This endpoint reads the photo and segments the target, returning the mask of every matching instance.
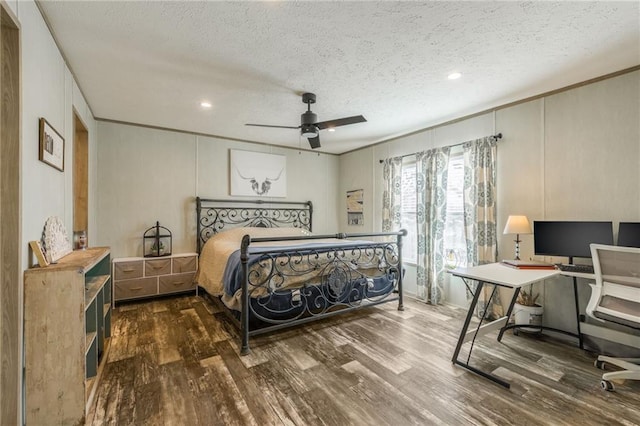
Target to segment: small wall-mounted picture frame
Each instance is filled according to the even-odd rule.
[[[45,267],[49,265],[49,263],[46,258],[43,248],[40,242],[38,241],[30,241],[29,244],[33,253],[34,253],[38,261],[39,266],[41,267]]]
[[[39,160],[44,162],[61,171],[64,171],[64,150],[65,140],[44,118],[40,118],[39,125]]]
[[[347,213],[348,225],[364,226],[363,215],[363,189],[347,191]]]

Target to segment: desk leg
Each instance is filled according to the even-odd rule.
[[[579,345],[580,349],[584,349],[583,341],[583,337],[581,331],[581,327],[578,292],[577,278],[573,276],[574,299],[577,324],[577,337],[579,341]]]
[[[479,296],[484,284],[481,280],[478,284],[471,303],[463,326],[453,355],[452,362],[456,364],[461,347],[464,342],[464,338],[468,330],[470,322],[478,302]]]
[[[520,287],[518,287],[514,289],[514,293],[509,306],[506,314],[507,320],[507,325],[513,311],[513,309],[520,291]],[[507,329],[508,328],[503,327],[500,331],[497,339],[500,343],[504,333]]]
[[[459,361],[458,357],[467,332],[480,295],[485,282],[479,281],[471,303],[463,326],[456,346],[452,360],[453,364],[458,365],[507,388],[510,388],[510,384],[503,380],[497,377],[471,366],[466,362]],[[474,340],[475,342],[475,335]]]

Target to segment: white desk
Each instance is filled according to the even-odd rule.
[[[473,292],[473,298],[470,306],[452,358],[453,363],[491,380],[507,388],[511,387],[509,383],[491,374],[487,373],[469,365],[473,344],[477,337],[492,331],[500,330],[498,341],[500,341],[505,330],[512,327],[506,325],[512,312],[521,287],[553,277],[561,273],[557,270],[529,270],[512,268],[498,263],[484,265],[466,268],[459,268],[449,271],[452,275],[461,277],[469,290]],[[498,286],[513,288],[514,294],[505,316],[483,325],[483,322],[486,318],[486,309],[476,329],[469,332],[470,322],[479,299],[480,294],[485,283],[496,284],[485,306],[489,306]],[[472,342],[466,362],[458,359],[462,345],[468,341]],[[475,291],[472,291],[467,279],[478,281]],[[573,335],[573,333],[553,329],[553,330]]]
[[[449,271],[452,275],[475,280],[487,282],[510,288],[519,288],[560,274],[560,270],[550,269],[519,269],[506,266],[499,263],[493,263],[484,265],[465,268],[459,268]]]

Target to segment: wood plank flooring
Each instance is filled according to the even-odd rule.
[[[123,305],[115,309],[110,353],[86,424],[115,425],[438,425],[539,425],[640,425],[640,383],[628,381],[612,393],[601,391],[599,385],[601,372],[593,366],[594,355],[547,336],[512,335],[509,331],[500,344],[493,333],[479,339],[473,351],[472,364],[503,377],[513,385],[508,390],[453,365],[450,360],[464,316],[464,310],[447,306],[432,306],[408,299],[405,312],[397,312],[395,302],[289,330],[251,339],[251,355],[240,357],[236,328],[210,302],[198,296],[191,295]],[[466,344],[461,355],[465,355],[470,347]]]

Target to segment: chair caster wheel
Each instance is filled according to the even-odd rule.
[[[594,366],[599,369],[601,370],[605,370],[605,362],[600,360],[595,359]]]
[[[601,388],[606,391],[614,391],[614,387],[613,383],[607,380],[603,379],[600,383]]]
[[[513,330],[513,335],[516,336],[520,335],[519,334],[519,331],[516,329]]]

